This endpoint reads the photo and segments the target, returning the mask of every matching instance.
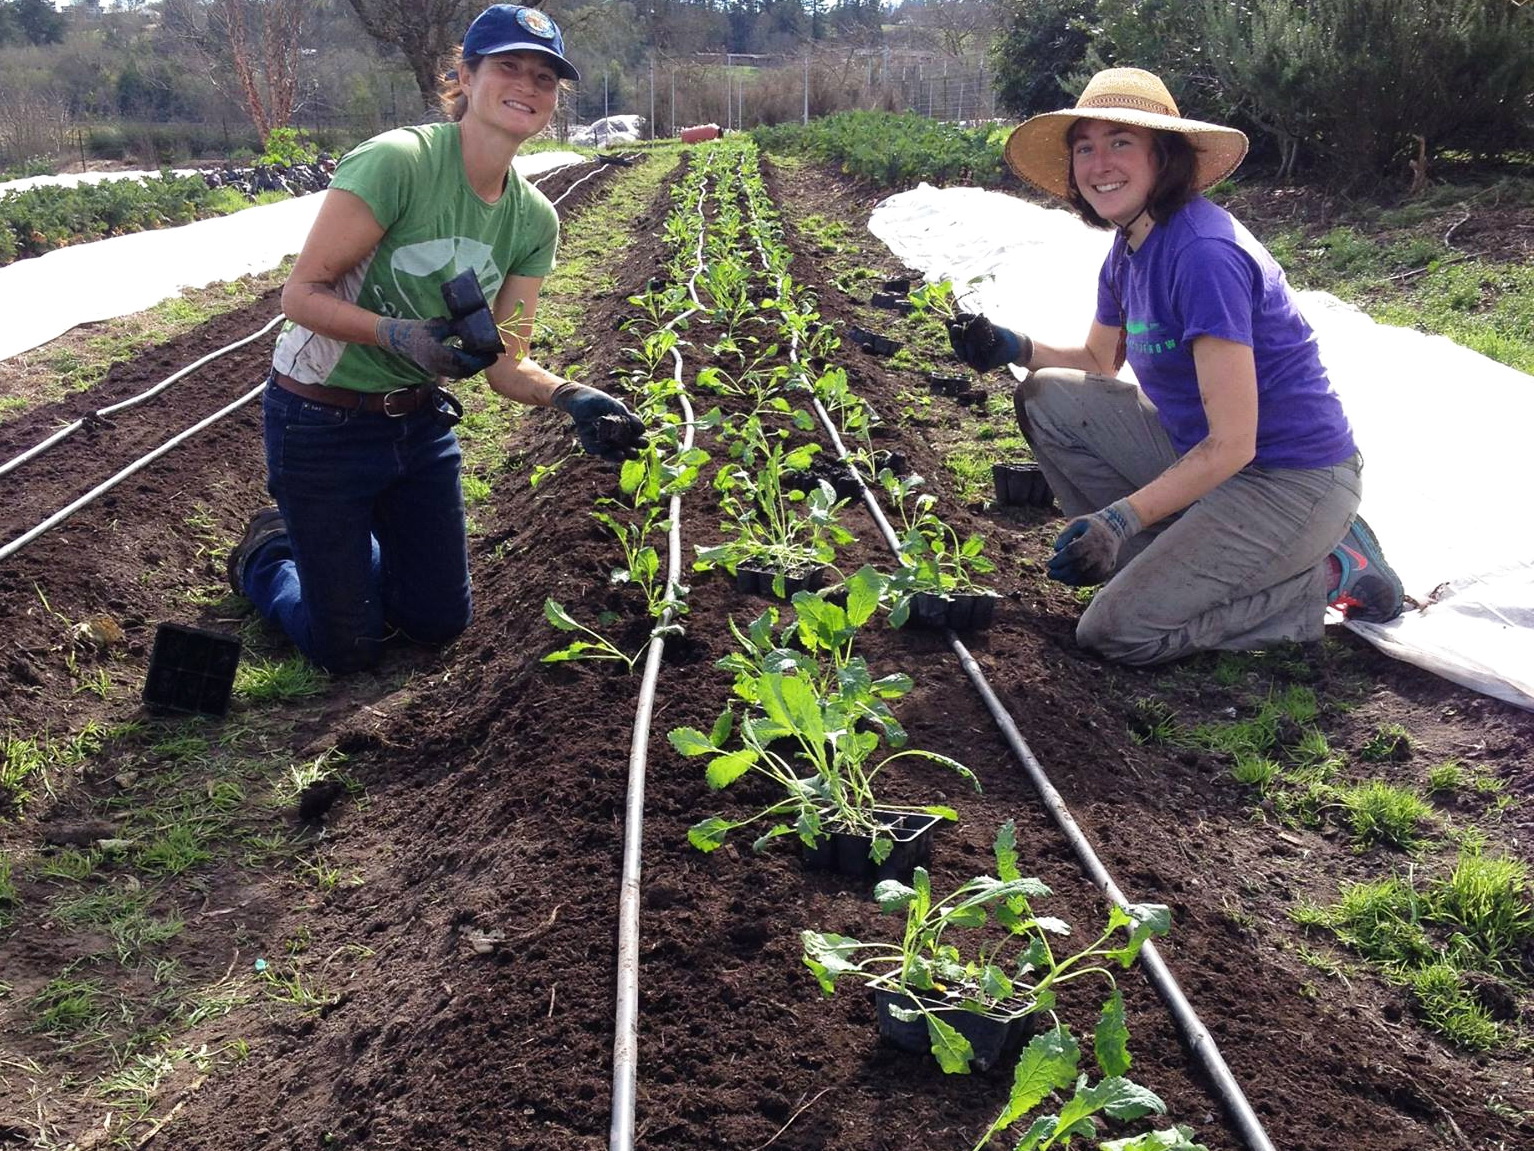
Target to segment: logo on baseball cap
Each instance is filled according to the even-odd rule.
[[[520,50],[540,52],[552,58],[556,73],[562,78],[576,81],[580,80],[579,71],[565,58],[562,36],[558,27],[550,17],[538,9],[512,4],[497,4],[488,8],[473,21],[465,35],[462,46],[463,57],[469,58]]]

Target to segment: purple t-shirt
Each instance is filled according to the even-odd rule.
[[[1299,311],[1281,268],[1261,244],[1226,211],[1199,196],[1153,229],[1137,251],[1128,254],[1122,235],[1115,240],[1099,276],[1097,318],[1103,325],[1127,327],[1127,356],[1141,388],[1154,404],[1174,449],[1181,455],[1209,435],[1194,365],[1192,340],[1206,335],[1246,345],[1254,350],[1258,396],[1258,422],[1254,466],[1271,468],[1313,468],[1334,465],[1351,457],[1356,449],[1348,420],[1321,364],[1314,332]]]

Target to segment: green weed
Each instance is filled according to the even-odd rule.
[[[274,662],[260,660],[242,661],[235,678],[234,694],[252,704],[277,703],[286,702],[319,694],[324,688],[326,679],[323,673],[301,656],[295,656]]]
[[[1382,726],[1363,744],[1359,752],[1360,758],[1368,762],[1384,762],[1401,761],[1409,758],[1411,750],[1411,734],[1399,724],[1387,724]]]
[[[1407,979],[1422,1018],[1432,1029],[1444,1035],[1460,1046],[1473,1051],[1486,1051],[1496,1046],[1500,1040],[1500,1030],[1488,1013],[1474,998],[1464,984],[1460,971],[1448,963],[1434,963],[1410,973]]]
[[[1413,791],[1378,781],[1371,781],[1358,785],[1341,789],[1339,797],[1352,831],[1355,847],[1361,848],[1381,844],[1409,851],[1418,846],[1420,825],[1432,815],[1432,807]]]
[[[1490,857],[1472,852],[1462,852],[1450,877],[1430,885],[1428,896],[1434,919],[1452,929],[1454,942],[1484,965],[1495,970],[1517,970],[1524,945],[1534,939],[1534,903],[1531,898],[1527,864],[1509,857]]]
[[[28,1004],[36,1015],[33,1030],[56,1036],[77,1036],[86,1031],[99,1029],[105,1021],[107,1013],[103,990],[98,980],[81,980],[60,976],[50,981]]]
[[[15,912],[20,905],[19,895],[13,880],[13,863],[8,855],[0,854],[0,931],[11,925]]]
[[[175,912],[160,918],[150,913],[155,897],[147,891],[127,891],[114,888],[106,888],[52,904],[51,916],[62,925],[88,928],[103,934],[112,942],[113,952],[120,963],[128,965],[147,950],[175,938],[184,929],[184,922]]]

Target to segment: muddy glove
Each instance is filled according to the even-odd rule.
[[[1114,573],[1121,545],[1141,530],[1141,521],[1125,498],[1100,510],[1073,520],[1054,541],[1054,553],[1047,565],[1048,577],[1073,586],[1090,586],[1103,583]]]
[[[551,405],[570,414],[584,450],[615,464],[631,456],[642,442],[645,431],[644,424],[618,399],[598,389],[571,382],[565,382],[556,388],[551,398]]]
[[[375,327],[375,333],[379,346],[399,355],[436,376],[458,379],[468,378],[492,365],[498,356],[487,353],[472,353],[445,342],[456,334],[451,320],[444,318],[421,320],[380,317]]]
[[[988,372],[1014,362],[1026,363],[1033,357],[1033,345],[1030,337],[995,325],[984,316],[961,311],[946,324],[953,353],[967,365],[979,372]]]

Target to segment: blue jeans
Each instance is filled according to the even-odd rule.
[[[465,630],[472,615],[465,519],[459,479],[461,452],[454,432],[428,407],[401,418],[310,402],[269,383],[262,402],[269,491],[285,519],[288,535],[270,541],[246,560],[245,591],[263,617],[282,628],[307,658],[334,674],[362,669],[376,663],[385,640],[396,632],[421,643],[441,644]]]

